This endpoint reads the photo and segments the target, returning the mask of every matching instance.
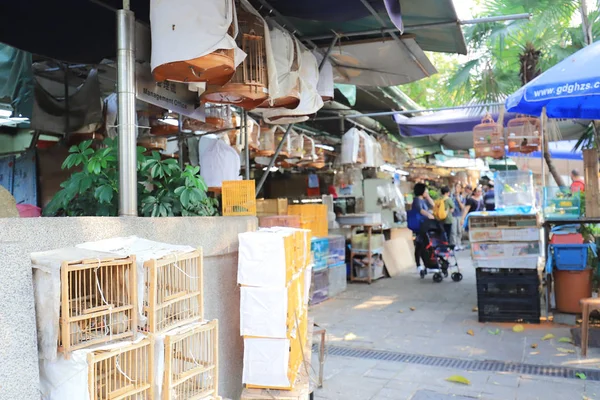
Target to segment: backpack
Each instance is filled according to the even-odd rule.
[[[407,212],[407,227],[412,231],[417,234],[420,232],[421,226],[423,222],[425,217],[420,213],[420,211],[413,209],[412,209]]]
[[[443,221],[447,218],[448,214],[446,207],[445,201],[446,200],[442,198],[435,201],[433,210],[433,214],[437,221]]]

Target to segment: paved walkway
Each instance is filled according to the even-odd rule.
[[[418,277],[415,270],[406,270],[398,277],[380,280],[371,284],[348,284],[348,290],[337,297],[310,309],[316,323],[327,329],[327,345],[476,360],[491,360],[553,366],[566,366],[593,369],[600,369],[600,351],[592,348],[587,359],[580,358],[579,349],[568,343],[559,342],[560,337],[570,337],[569,327],[550,324],[525,325],[525,332],[517,333],[512,331],[513,324],[482,324],[477,321],[475,275],[468,252],[460,252],[458,261],[465,279],[458,284],[447,278],[440,284],[434,284],[429,274],[423,281]],[[327,355],[324,387],[316,392],[316,399],[360,399],[437,400],[471,398],[498,400],[600,399],[600,382],[560,378],[474,371],[463,371],[446,368]],[[446,378],[457,374],[468,378],[472,384],[464,385],[448,382]],[[551,332],[556,338],[544,341],[540,339]]]

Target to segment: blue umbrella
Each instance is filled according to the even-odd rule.
[[[506,103],[507,111],[537,116],[541,115],[543,108],[546,107],[548,118],[600,119],[600,67],[600,42],[595,42],[565,59],[539,76],[507,98]]]

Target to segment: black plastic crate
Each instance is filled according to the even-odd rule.
[[[480,268],[476,270],[476,283],[478,296],[508,298],[526,298],[538,296],[540,283],[539,275],[537,270],[525,269],[488,269]]]
[[[541,310],[540,303],[540,299],[539,295],[528,297],[515,298],[507,297],[509,298],[490,297],[478,295],[478,304],[479,322],[511,322],[540,323]]]

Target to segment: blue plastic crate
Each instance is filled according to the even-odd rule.
[[[328,235],[329,244],[329,248],[328,263],[330,266],[334,264],[343,263],[345,260],[345,254],[346,240],[344,236],[338,235]]]
[[[311,251],[313,254],[313,259],[314,269],[317,270],[322,268],[326,268],[328,264],[329,248],[329,239],[326,237],[314,237],[311,241]]]
[[[555,255],[553,256],[555,268],[559,270],[569,270],[576,271],[583,270],[587,267],[588,250],[589,246],[586,244],[556,244],[552,246]]]

